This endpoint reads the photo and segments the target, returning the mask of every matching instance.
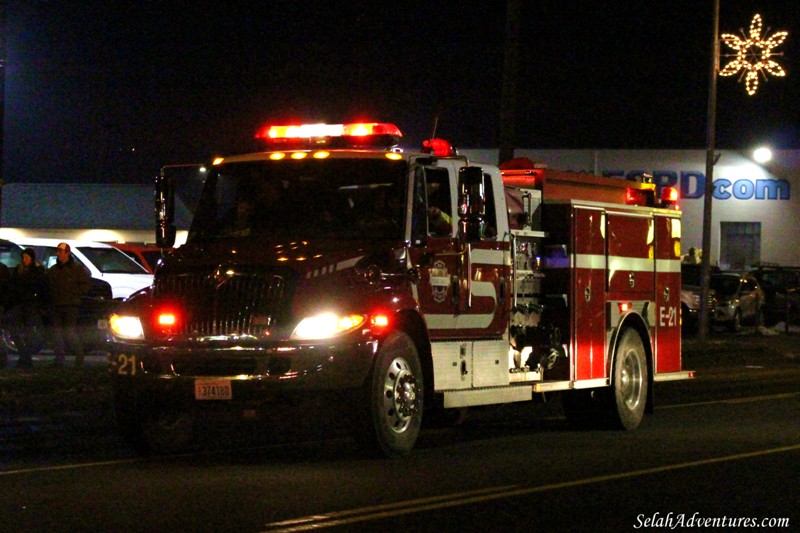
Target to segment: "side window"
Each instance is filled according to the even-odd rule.
[[[0,249],[0,262],[10,268],[16,267],[21,261],[21,250],[16,247],[11,245],[7,246],[3,245]]]
[[[425,173],[426,175],[426,188],[428,223],[428,235],[440,237],[452,235],[453,228],[452,209],[452,201],[449,174],[448,169],[427,168]]]
[[[37,257],[45,268],[49,268],[55,264],[57,260],[56,248],[48,246],[49,247],[36,247],[35,250],[37,254]]]
[[[482,237],[485,240],[494,240],[497,236],[497,216],[495,200],[495,192],[493,188],[491,177],[489,174],[484,174],[485,206],[485,218],[484,231]]]

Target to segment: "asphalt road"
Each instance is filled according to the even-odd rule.
[[[459,428],[425,430],[412,457],[397,461],[364,458],[351,440],[314,434],[286,442],[148,459],[137,458],[108,428],[104,415],[94,424],[66,424],[61,427],[62,442],[53,436],[40,446],[31,438],[5,454],[0,471],[0,531],[303,531],[326,528],[344,531],[620,531],[643,529],[720,529],[731,532],[751,525],[768,526],[770,531],[796,530],[800,521],[797,475],[800,457],[800,347],[793,336],[765,337],[751,333],[735,338],[721,337],[701,346],[689,338],[684,343],[684,365],[698,372],[694,381],[657,384],[657,411],[635,432],[576,431],[561,416],[559,403],[513,405],[473,411]],[[314,428],[316,413],[306,413],[308,426]]]

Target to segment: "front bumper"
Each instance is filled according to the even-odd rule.
[[[724,305],[720,305],[715,308],[712,316],[712,320],[717,323],[723,323],[732,321],[736,310],[735,306]]]
[[[218,347],[198,345],[172,346],[154,346],[119,342],[112,344],[110,370],[118,385],[172,390],[182,388],[193,390],[196,382],[201,379],[218,378],[230,381],[234,399],[261,394],[269,395],[290,392],[348,389],[361,387],[368,374],[379,343],[374,338],[326,343],[261,346],[243,346],[231,345]]]

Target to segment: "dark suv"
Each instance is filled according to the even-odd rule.
[[[765,295],[765,301],[764,312],[766,324],[771,325],[782,321],[788,324],[795,324],[800,323],[800,267],[795,267],[772,265],[760,265],[752,273],[758,280]]]

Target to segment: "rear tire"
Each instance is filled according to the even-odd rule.
[[[370,449],[390,458],[405,456],[411,452],[419,435],[422,421],[424,388],[422,368],[419,360],[418,351],[412,339],[404,332],[396,331],[389,334],[381,343],[373,368],[362,395],[362,405],[361,414],[356,421],[356,438]]]
[[[631,430],[636,429],[643,419],[647,400],[649,382],[647,362],[643,342],[638,333],[632,329],[625,330],[617,347],[612,381],[613,395],[611,406],[612,424],[620,429]]]

